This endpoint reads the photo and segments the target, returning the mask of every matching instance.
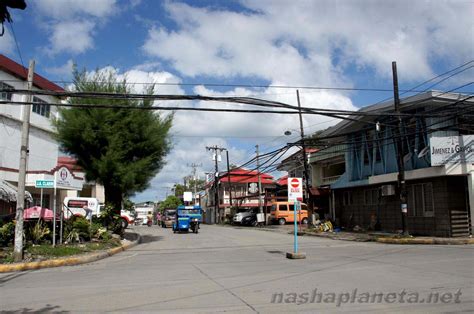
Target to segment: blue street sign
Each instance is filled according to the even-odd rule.
[[[36,180],[35,183],[35,187],[38,188],[54,188],[54,180]]]

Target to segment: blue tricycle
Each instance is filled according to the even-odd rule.
[[[172,226],[174,234],[179,231],[184,231],[189,232],[189,229],[191,229],[193,233],[198,233],[200,223],[202,220],[202,210],[200,206],[189,206],[179,205],[176,211],[176,218]]]

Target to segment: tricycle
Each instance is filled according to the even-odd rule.
[[[179,205],[176,211],[176,218],[172,225],[174,233],[181,231],[189,232],[189,229],[191,229],[193,233],[198,233],[200,223],[202,220],[202,210],[200,206],[189,206]]]

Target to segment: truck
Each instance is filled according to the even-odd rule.
[[[104,207],[97,198],[81,197],[67,197],[64,199],[63,206],[64,218],[67,219],[71,218],[72,216],[81,217],[91,217],[95,216],[99,217]],[[125,229],[129,224],[133,224],[134,219],[130,212],[131,211],[121,210],[120,216],[122,220],[122,225]]]

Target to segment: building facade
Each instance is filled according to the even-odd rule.
[[[361,110],[360,122],[345,120],[324,132],[321,137],[331,138],[328,146],[320,151],[321,157],[316,157],[312,162],[316,171],[313,176],[317,181],[329,183],[332,193],[330,206],[333,217],[343,226],[350,229],[356,226],[366,229],[377,229],[392,232],[402,230],[402,216],[398,180],[398,158],[403,163],[405,171],[407,208],[406,225],[409,233],[417,235],[446,236],[465,236],[472,233],[471,217],[474,209],[474,189],[473,185],[474,167],[474,138],[472,131],[474,120],[469,110],[474,104],[470,96],[465,95],[430,91],[401,101],[402,125],[389,114],[394,112],[393,101],[368,107]],[[344,165],[341,165],[343,155]],[[324,155],[331,157],[325,159]]]

